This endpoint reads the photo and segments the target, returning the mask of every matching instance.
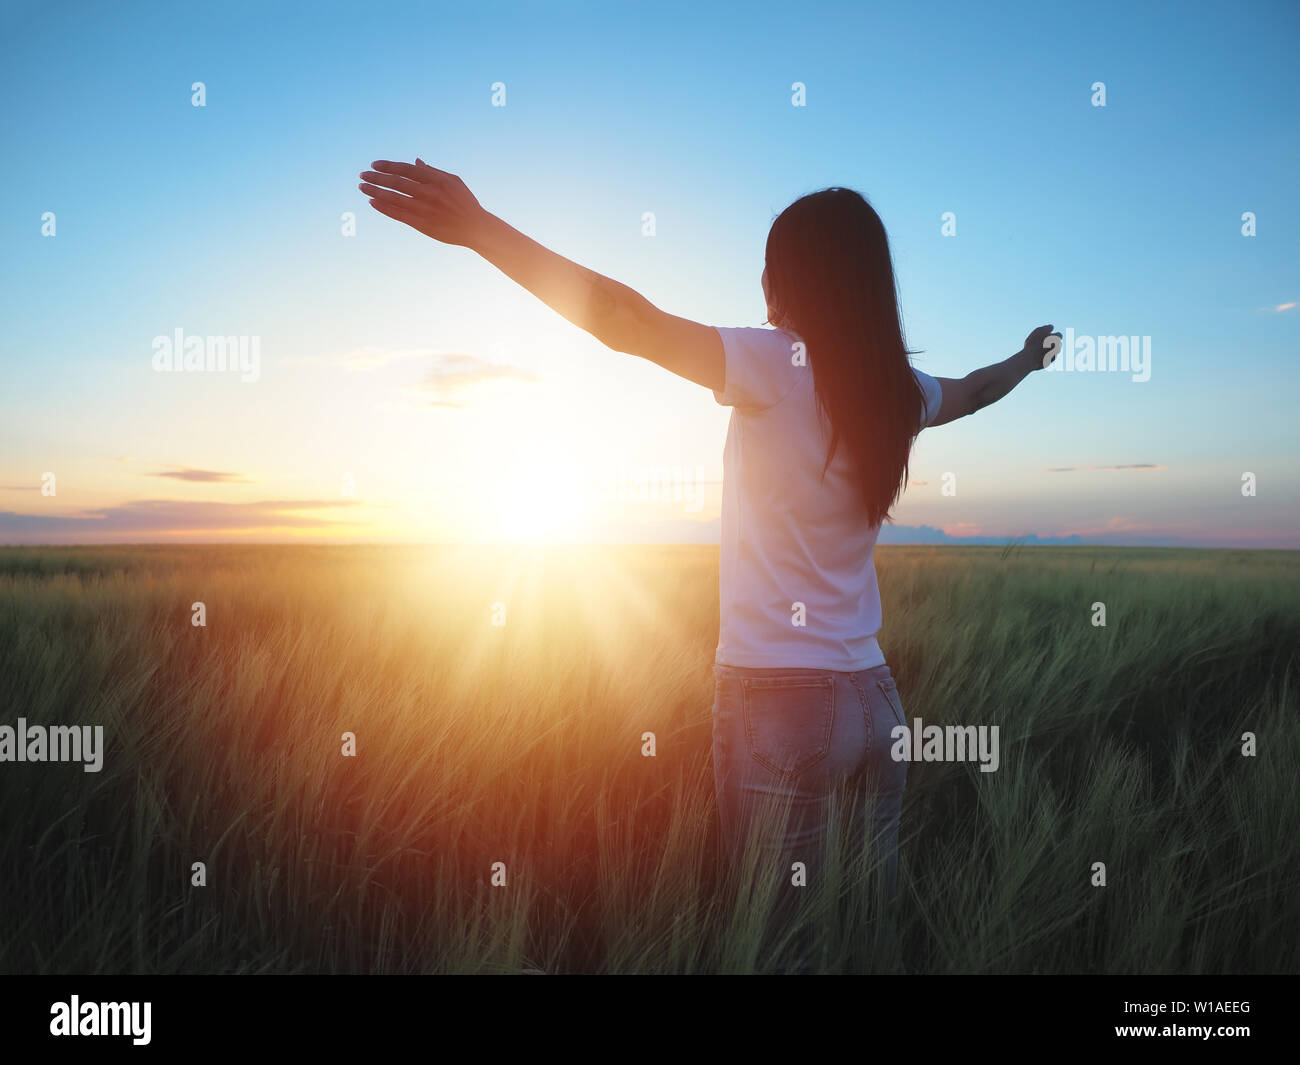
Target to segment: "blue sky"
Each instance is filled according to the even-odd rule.
[[[952,378],[1010,354],[1040,322],[1086,335],[1151,337],[1150,380],[1119,373],[1038,373],[995,408],[921,435],[897,523],[952,538],[1071,537],[1107,542],[1300,547],[1296,420],[1300,218],[1297,206],[1300,7],[1292,3],[991,5],[246,4],[5,3],[0,38],[4,142],[0,367],[0,542],[171,539],[709,539],[715,536],[726,412],[705,390],[599,346],[463,249],[442,247],[369,210],[355,183],[373,159],[416,157],[460,174],[486,207],[558,251],[637,288],[666,310],[715,325],[760,325],[763,240],[773,215],[800,194],[837,183],[867,194],[889,227],[909,341],[923,370]],[[259,376],[154,372],[152,340],[184,334],[259,337]],[[641,499],[638,487],[668,474],[686,488],[673,499]],[[806,84],[806,107],[791,106],[792,83]],[[207,106],[191,106],[191,84],[202,81]],[[1242,473],[1256,474],[1257,495],[1242,496]],[[943,213],[956,214],[956,236],[941,235]],[[1106,107],[1091,106],[1096,81],[1106,84]],[[506,107],[491,106],[495,82],[506,85]],[[356,212],[356,235],[341,233],[345,211]],[[1256,236],[1241,235],[1246,211],[1256,215]],[[55,213],[56,236],[42,236],[44,213]]]

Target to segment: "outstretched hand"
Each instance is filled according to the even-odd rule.
[[[362,172],[359,189],[368,196],[371,206],[380,212],[403,223],[440,242],[471,247],[490,217],[459,177],[430,166],[418,158],[414,164],[381,160],[372,163],[373,170]]]
[[[1037,363],[1036,368],[1046,369],[1059,353],[1061,349],[1061,333],[1053,331],[1053,326],[1049,324],[1041,326],[1032,331],[1026,339],[1022,350],[1033,355]]]

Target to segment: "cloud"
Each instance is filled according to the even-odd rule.
[[[169,471],[163,471],[146,474],[146,476],[169,478],[189,482],[216,483],[252,483],[247,479],[236,473],[187,468],[182,467]]]
[[[359,347],[342,355],[328,356],[301,355],[284,357],[277,360],[278,365],[291,367],[304,366],[336,366],[351,371],[370,371],[398,361],[422,358],[436,358],[437,352],[432,349],[383,349],[375,347]]]
[[[1148,531],[1152,526],[1125,516],[1115,516],[1108,519],[1098,527],[1092,529],[1080,530],[1080,535],[1096,535],[1102,533]]]
[[[1277,312],[1285,312],[1294,309],[1297,305],[1295,301],[1290,301],[1278,305],[1273,309]]]
[[[76,515],[47,515],[0,511],[0,535],[97,537],[121,534],[169,535],[281,528],[316,529],[356,524],[310,513],[355,505],[357,500],[273,500],[239,503],[171,500],[135,500],[116,506],[92,509]]]
[[[541,380],[536,374],[520,367],[488,361],[477,356],[466,354],[445,354],[437,357],[434,367],[420,382],[410,386],[410,390],[425,397],[425,405],[441,407],[460,407],[464,405],[455,398],[468,388],[488,382],[507,381],[534,383]]]
[[[1046,468],[1045,472],[1109,471],[1155,471],[1168,469],[1167,467],[1159,464],[1140,463],[1138,464],[1110,465],[1106,466],[1064,467]]]
[[[421,361],[427,362],[430,367],[419,380],[406,386],[406,391],[414,396],[417,405],[462,410],[466,405],[461,399],[461,394],[472,387],[491,382],[511,382],[534,383],[542,379],[537,374],[521,367],[492,361],[475,355],[463,353],[441,353],[428,349],[384,349],[373,347],[362,347],[333,358],[321,358],[308,356],[292,357],[280,361],[285,365],[331,365],[343,368],[349,372],[370,372],[395,363]]]
[[[352,371],[363,371],[375,369],[391,363],[413,359],[433,359],[438,357],[437,353],[430,349],[405,349],[387,350],[371,347],[362,347],[354,350],[344,355],[338,360],[339,364]]]

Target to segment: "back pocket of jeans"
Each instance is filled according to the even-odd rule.
[[[895,681],[891,678],[877,682],[879,688],[892,710],[898,725],[906,727],[901,699]]]
[[[750,755],[765,768],[784,777],[795,776],[808,770],[825,758],[829,750],[834,716],[834,679],[830,677],[789,676],[779,677],[744,678],[742,682],[744,723]]]

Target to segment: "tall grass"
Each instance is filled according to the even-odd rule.
[[[768,895],[720,859],[710,757],[711,660],[717,632],[717,549],[686,547],[502,549],[263,547],[0,548],[0,723],[104,724],[108,748],[102,773],[62,764],[0,764],[0,970],[7,972],[748,972],[777,965],[762,943]],[[912,764],[904,810],[897,940],[869,907],[869,856],[831,852],[822,882],[809,888],[806,921],[818,970],[984,972],[1276,972],[1300,969],[1300,801],[1296,650],[1300,645],[1300,559],[1294,553],[891,547],[877,555],[887,625],[880,637],[911,719],[1000,726],[1002,768],[984,775],[972,764]],[[206,862],[208,886],[190,886],[193,862]],[[1258,735],[1257,756],[1241,756],[1242,733]],[[1092,603],[1106,603],[1106,627],[1090,624]],[[207,627],[190,624],[194,601],[206,604]],[[1105,862],[1107,886],[1091,885],[1092,863]],[[356,733],[357,757],[339,753],[346,731]],[[655,733],[657,755],[642,756],[643,733]],[[490,884],[494,862],[505,863],[505,886]],[[505,604],[506,625],[492,626],[493,603]]]

